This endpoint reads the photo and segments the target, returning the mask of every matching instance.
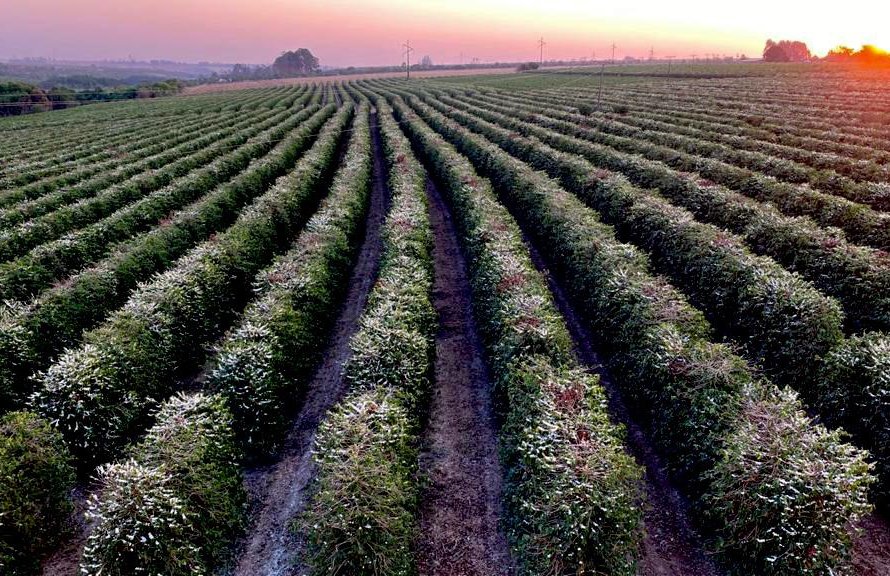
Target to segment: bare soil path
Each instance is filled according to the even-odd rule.
[[[507,542],[500,525],[503,472],[498,457],[496,426],[491,403],[492,389],[472,311],[472,295],[467,272],[467,265],[458,243],[455,227],[444,201],[433,183],[427,182],[431,223],[435,239],[433,255],[435,272],[433,298],[439,317],[439,327],[436,336],[435,382],[430,414],[420,458],[420,468],[427,481],[421,500],[418,563],[420,574],[426,576],[506,576],[513,573]]]
[[[863,531],[861,536],[854,542],[853,557],[853,564],[855,576],[885,576],[890,575],[890,523],[878,513],[873,513],[862,522],[859,527]]]
[[[74,510],[72,516],[71,535],[43,562],[42,571],[42,576],[73,576],[78,573],[80,558],[89,533],[89,526],[86,521],[85,514],[87,507],[87,495],[90,489],[80,486],[73,492]]]
[[[644,431],[631,416],[613,380],[596,352],[596,340],[575,312],[559,283],[551,275],[541,255],[526,238],[534,264],[546,277],[556,303],[566,321],[574,342],[578,358],[593,372],[599,374],[609,399],[609,408],[612,419],[623,424],[627,430],[627,446],[630,453],[645,469],[644,482],[645,503],[644,512],[645,535],[638,570],[639,576],[719,576],[725,573],[707,553],[699,537],[691,526],[688,514],[688,504],[669,479],[665,464],[655,452]]]
[[[298,562],[306,544],[290,530],[290,524],[305,507],[308,486],[317,472],[311,454],[317,429],[328,410],[342,397],[346,390],[342,369],[350,354],[349,341],[357,329],[359,320],[377,275],[381,251],[380,231],[385,215],[389,196],[376,113],[372,113],[373,183],[369,215],[365,235],[351,279],[346,299],[322,363],[309,385],[303,404],[276,463],[247,471],[245,483],[248,489],[251,513],[247,536],[242,544],[232,573],[237,576],[285,576],[305,573]]]

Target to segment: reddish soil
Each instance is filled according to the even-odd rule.
[[[610,416],[627,428],[627,446],[630,453],[645,469],[644,482],[645,499],[644,514],[645,534],[638,569],[639,576],[717,576],[724,573],[707,553],[699,536],[692,527],[687,512],[689,506],[668,478],[665,465],[655,452],[646,434],[630,415],[613,380],[597,354],[593,336],[574,311],[563,290],[550,274],[540,254],[527,241],[535,266],[545,274],[552,293],[573,337],[578,358],[593,372],[598,374],[609,398]]]
[[[854,542],[853,559],[854,573],[858,576],[885,576],[890,575],[890,523],[883,517],[876,513],[869,516],[858,526],[862,531],[861,536]]]
[[[435,239],[433,255],[435,272],[433,298],[440,321],[436,341],[435,382],[430,414],[420,458],[420,469],[427,482],[422,495],[420,510],[420,533],[417,545],[420,575],[451,576],[505,576],[513,573],[507,541],[500,527],[503,472],[499,462],[495,420],[491,404],[492,389],[472,311],[472,294],[468,279],[466,262],[458,244],[456,231],[448,210],[433,182],[427,181],[431,223]]]
[[[88,488],[78,487],[73,493],[74,507],[74,512],[72,516],[72,532],[68,539],[44,562],[42,569],[42,576],[72,576],[78,573],[80,558],[89,533],[89,526],[86,521],[85,514],[87,507],[87,500]]]
[[[377,275],[381,249],[380,229],[385,216],[388,193],[376,114],[372,114],[372,142],[374,151],[373,182],[370,211],[365,236],[356,265],[351,276],[349,290],[322,363],[309,385],[305,396],[306,400],[297,417],[282,449],[278,461],[273,464],[247,471],[245,482],[249,495],[251,514],[247,536],[240,546],[237,561],[231,572],[238,576],[284,576],[306,573],[300,567],[300,559],[306,544],[290,530],[291,523],[304,509],[308,487],[317,470],[311,454],[317,428],[328,411],[347,391],[342,369],[350,354],[349,341],[357,329],[359,319]]]

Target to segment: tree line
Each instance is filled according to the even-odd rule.
[[[80,91],[61,86],[46,89],[29,83],[14,81],[0,82],[0,116],[12,116],[70,108],[91,103],[146,98],[153,98],[178,94],[184,89],[185,83],[176,78],[153,83],[109,88],[97,88]]]
[[[833,49],[821,60],[830,62],[845,62],[872,65],[890,65],[890,53],[871,45],[864,45],[858,50],[845,46],[839,46]],[[776,42],[770,39],[766,41],[763,53],[763,61],[768,62],[800,62],[815,61],[820,59],[812,54],[804,42],[798,41],[783,40]]]

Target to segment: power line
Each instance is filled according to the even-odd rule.
[[[539,67],[543,67],[543,49],[546,44],[546,43],[543,38],[544,37],[541,37],[538,42],[539,52],[540,50],[539,59]]]
[[[406,79],[410,79],[410,56],[414,49],[410,45],[410,40],[407,40],[403,47],[405,50],[403,53],[406,59]]]

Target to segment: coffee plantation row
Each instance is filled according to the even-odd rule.
[[[276,459],[334,332],[370,218],[375,155],[382,160],[386,193],[378,271],[341,368],[347,387],[311,437],[315,474],[305,504],[290,526],[304,543],[301,561],[312,574],[416,574],[420,505],[426,488],[418,458],[436,389],[434,263],[429,188],[440,190],[465,255],[473,311],[492,382],[503,483],[503,528],[518,574],[635,574],[645,539],[645,466],[633,456],[609,395],[618,394],[666,467],[704,548],[731,575],[852,574],[853,547],[863,518],[890,505],[890,278],[887,156],[881,131],[853,101],[849,137],[830,139],[832,114],[785,116],[777,106],[820,108],[778,85],[757,127],[711,104],[728,80],[704,80],[702,92],[652,85],[661,105],[649,107],[639,83],[613,89],[604,97],[573,86],[506,90],[481,83],[381,80],[248,90],[139,103],[108,104],[2,121],[0,185],[0,414],[0,552],[0,570],[13,574],[39,573],[41,561],[70,541],[76,500],[86,492],[85,544],[77,552],[80,575],[212,574],[230,564],[251,521],[246,480],[249,470]],[[604,368],[585,362],[550,284],[559,286],[581,324],[594,336]],[[774,140],[765,126],[793,125]],[[827,98],[826,110],[849,103],[839,95]],[[598,372],[604,369],[616,386],[607,392]]]

